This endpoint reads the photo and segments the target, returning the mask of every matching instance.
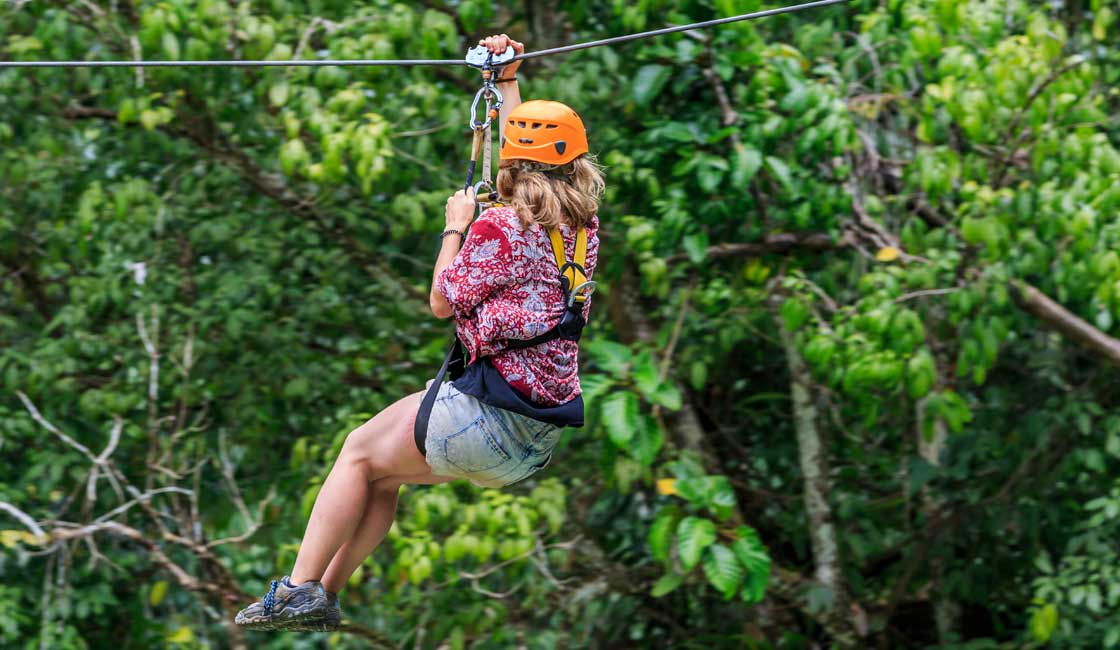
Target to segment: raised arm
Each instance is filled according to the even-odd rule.
[[[497,85],[504,98],[504,102],[499,114],[498,125],[499,134],[503,133],[509,113],[522,102],[516,77],[521,61],[514,61],[503,68],[499,79],[506,79],[510,81],[499,81]],[[512,47],[517,55],[524,54],[525,48],[523,43],[515,41],[505,34],[488,37],[479,41],[479,45],[484,46],[496,54],[502,54],[508,47]]]
[[[444,236],[433,274],[433,280],[430,292],[430,306],[434,315],[438,318],[447,318],[453,315],[453,308],[447,299],[437,288],[439,276],[453,261],[461,248],[468,228],[474,217],[475,205],[473,191],[467,192],[461,190],[448,199],[445,211],[446,229],[457,231],[464,234],[451,234]],[[500,78],[509,80],[498,82],[500,92],[503,94],[504,101],[496,126],[499,133],[503,132],[509,113],[521,103],[521,99],[516,76],[521,61],[514,61],[503,69]],[[518,54],[524,53],[524,45],[511,39],[504,34],[483,38],[478,44],[497,54],[504,53],[509,46]]]

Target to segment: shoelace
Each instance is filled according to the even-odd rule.
[[[280,583],[276,580],[271,581],[269,590],[262,600],[263,609],[265,614],[271,622],[272,619],[273,607],[275,603],[275,593]]]

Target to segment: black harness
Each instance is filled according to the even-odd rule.
[[[581,227],[577,233],[574,261],[567,260],[563,244],[563,239],[558,229],[550,229],[549,235],[556,261],[564,294],[564,308],[557,323],[546,332],[531,339],[507,339],[507,349],[524,349],[534,347],[557,339],[578,342],[586,323],[583,312],[586,301],[595,289],[595,282],[587,280],[585,266],[587,247],[587,230]],[[432,383],[422,399],[414,426],[414,440],[419,451],[426,456],[426,443],[429,420],[440,388],[446,377],[450,376],[452,381],[461,377],[467,366],[467,360],[462,344],[456,337]]]

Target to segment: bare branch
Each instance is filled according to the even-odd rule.
[[[110,439],[104,450],[98,455],[95,463],[88,476],[86,492],[87,500],[91,503],[96,502],[96,484],[100,476],[100,467],[107,465],[108,460],[118,445],[123,427],[123,421],[120,417],[116,417],[110,433]],[[124,498],[120,487],[112,473],[107,473],[106,477],[113,486],[119,498]]]
[[[249,521],[249,526],[245,531],[238,535],[211,541],[206,544],[206,548],[210,549],[225,544],[243,542],[256,533],[263,526],[265,508],[272,502],[276,495],[275,486],[272,486],[264,499],[258,503],[256,516]]]
[[[785,254],[800,250],[817,251],[838,250],[851,247],[853,243],[847,232],[839,240],[826,233],[797,234],[793,233],[779,233],[768,236],[760,242],[725,243],[712,246],[707,249],[704,259],[715,259],[736,256],[754,257],[769,254]],[[688,260],[687,254],[681,253],[668,257],[667,262],[671,264]]]
[[[191,496],[193,491],[183,488],[175,486],[167,486],[169,487],[158,488],[142,493],[132,500],[125,503],[103,514],[94,520],[94,524],[106,521],[116,516],[125,512],[133,507],[150,501],[153,496],[165,493],[177,493]]]
[[[1012,282],[1012,289],[1019,305],[1026,311],[1068,339],[1098,354],[1115,365],[1120,365],[1120,340],[1106,334],[1071,312],[1036,288],[1024,282]]]
[[[219,587],[212,583],[198,580],[169,558],[159,546],[140,531],[115,521],[105,521],[82,526],[62,522],[47,536],[53,541],[64,541],[80,539],[101,533],[107,533],[130,540],[143,546],[155,562],[174,577],[179,586],[190,591],[205,592],[221,597],[223,593]]]
[[[0,501],[0,510],[8,513],[26,527],[37,537],[45,537],[46,533],[32,517],[17,507],[9,503]]]
[[[246,522],[251,522],[252,518],[235,478],[235,468],[228,452],[227,436],[224,429],[219,431],[218,440],[218,451],[222,475],[233,501],[239,512]]]
[[[160,323],[157,309],[153,304],[152,308],[152,333],[150,334],[141,314],[136,314],[136,324],[138,333],[149,359],[148,406],[150,433],[154,433],[157,427],[156,414],[158,406],[159,376],[159,363],[160,353],[154,340],[158,340]]]
[[[924,290],[916,291],[904,294],[894,299],[894,303],[901,303],[915,298],[931,296],[944,295],[956,292],[961,289],[958,287],[950,287],[948,288]]]

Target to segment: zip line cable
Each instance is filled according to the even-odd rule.
[[[625,42],[696,29],[702,29],[741,21],[752,20],[810,9],[845,3],[850,0],[815,0],[817,1],[765,10],[729,17],[671,27],[557,47],[514,56],[512,60],[516,61],[564,53],[577,50]]]
[[[51,61],[0,61],[0,69],[13,68],[68,68],[197,67],[209,68],[216,67],[290,67],[350,66],[357,67],[388,66],[456,66],[465,64],[462,59],[406,59],[402,60],[352,59],[324,59],[318,60],[161,60]],[[511,61],[536,58],[696,29],[702,29],[736,22],[752,20],[810,9],[845,3],[850,0],[815,0],[815,1],[722,18],[556,47],[517,55]]]

